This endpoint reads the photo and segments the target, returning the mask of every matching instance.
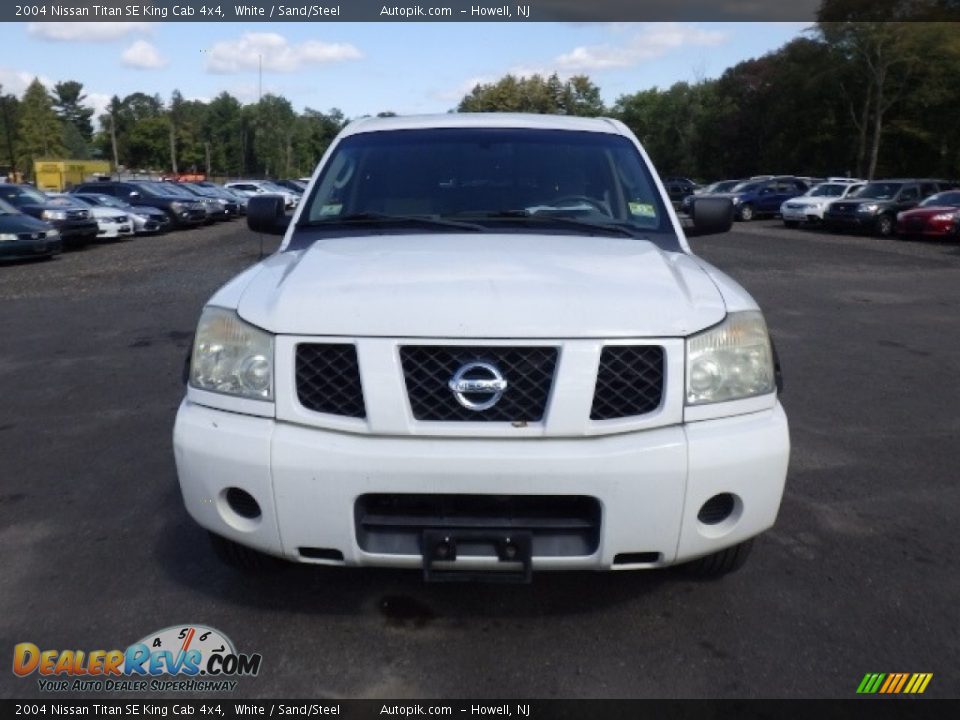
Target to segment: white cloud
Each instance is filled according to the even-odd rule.
[[[507,73],[519,78],[529,78],[535,75],[546,77],[556,74],[563,82],[577,74],[636,66],[646,60],[655,59],[680,48],[692,46],[714,46],[727,41],[727,34],[720,32],[703,30],[695,26],[672,22],[642,23],[608,23],[604,25],[609,34],[624,39],[622,43],[591,46],[580,46],[545,63],[512,65],[502,75]],[[432,98],[445,101],[459,100],[473,89],[477,82],[487,83],[495,81],[489,76],[470,79],[455,89],[431,94]]]
[[[676,23],[652,23],[621,45],[580,46],[555,58],[554,62],[559,69],[572,72],[593,71],[614,68],[632,67],[646,60],[655,59],[680,48],[690,46],[711,46],[723,43],[727,37],[723,32],[701,30],[693,26]]]
[[[6,67],[0,67],[0,84],[3,94],[12,94],[20,96],[37,76],[43,85],[49,89],[52,89],[54,82],[45,76],[39,76],[35,73],[23,70]]]
[[[92,92],[86,94],[84,105],[94,108],[94,112],[93,119],[95,125],[98,117],[106,113],[111,99],[111,95],[103,93],[96,93]]]
[[[294,72],[305,66],[360,59],[364,55],[354,46],[347,43],[330,43],[314,40],[292,45],[281,34],[252,32],[243,34],[239,39],[218,42],[207,51],[207,71],[215,73],[237,73],[257,69],[261,57],[263,70],[278,72]]]
[[[58,41],[107,42],[119,39],[134,33],[146,33],[151,31],[150,23],[140,22],[48,22],[46,23],[28,23],[27,32],[32,36],[45,40]]]
[[[157,69],[167,65],[167,60],[161,56],[156,47],[152,44],[144,40],[137,40],[121,54],[121,60],[124,66],[139,69]]]

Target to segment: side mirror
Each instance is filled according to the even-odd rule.
[[[697,237],[728,232],[732,228],[734,213],[734,209],[732,201],[726,198],[694,197],[690,203],[690,215],[691,223],[685,227],[685,232],[688,237]]]
[[[290,222],[290,216],[286,215],[284,199],[281,195],[257,195],[250,198],[247,205],[247,224],[250,229],[262,233],[280,235],[284,234]]]

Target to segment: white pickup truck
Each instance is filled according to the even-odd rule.
[[[655,568],[684,563],[704,575],[721,575],[742,566],[754,537],[774,524],[783,492],[789,453],[788,424],[778,398],[779,371],[764,320],[753,299],[733,280],[690,252],[685,235],[724,232],[732,225],[729,199],[697,199],[684,229],[642,147],[626,127],[616,120],[499,114],[359,119],[343,130],[326,152],[292,218],[278,196],[251,197],[247,222],[253,230],[284,235],[278,251],[217,290],[201,314],[174,433],[176,463],[186,508],[209,532],[220,557],[241,569],[262,569],[283,560],[330,565],[421,568],[427,580],[530,580],[533,571]]]

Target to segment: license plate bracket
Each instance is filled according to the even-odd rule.
[[[424,580],[428,582],[477,582],[528,583],[532,581],[532,535],[530,531],[507,529],[495,529],[432,528],[423,530],[421,547],[423,560]],[[458,549],[464,546],[487,546],[492,548],[499,564],[503,565],[503,569],[489,570],[455,568],[458,556]],[[462,557],[473,557],[463,553]]]

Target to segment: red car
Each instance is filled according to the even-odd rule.
[[[960,234],[960,191],[954,190],[932,195],[915,208],[897,214],[897,234],[906,237],[957,238]]]

